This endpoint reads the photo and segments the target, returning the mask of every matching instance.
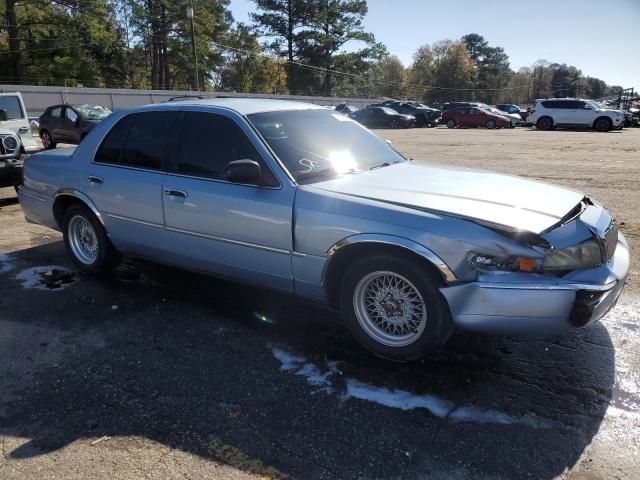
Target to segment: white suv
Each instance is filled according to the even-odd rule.
[[[527,122],[535,125],[539,130],[548,130],[558,127],[565,127],[592,128],[599,131],[607,131],[614,129],[622,128],[624,121],[624,115],[622,111],[603,108],[595,102],[591,100],[564,98],[553,98],[536,100],[527,118]]]

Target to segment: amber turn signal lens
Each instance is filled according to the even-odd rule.
[[[537,263],[535,259],[525,258],[518,258],[517,261],[518,266],[520,271],[529,272],[531,272],[536,269],[537,265]]]

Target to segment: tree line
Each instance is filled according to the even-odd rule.
[[[602,80],[584,75],[576,66],[541,61],[513,72],[504,48],[490,45],[480,34],[471,33],[460,38],[421,45],[414,54],[412,64],[407,67],[366,29],[363,22],[367,12],[367,0],[253,0],[255,6],[248,25],[234,21],[227,0],[0,0],[0,83],[150,89],[195,89],[197,84],[192,47],[191,21],[187,16],[187,7],[192,6],[198,80],[204,90],[264,93],[403,98],[435,103],[456,98],[496,103],[507,102],[523,104],[535,98],[573,96],[597,98],[618,93],[621,87],[608,85]]]

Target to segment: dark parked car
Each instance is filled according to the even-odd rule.
[[[390,108],[386,107],[368,107],[349,114],[349,117],[354,119],[363,125],[372,128],[410,128],[414,126],[416,122],[416,118],[411,115],[401,114]]]
[[[509,128],[512,122],[508,118],[477,107],[463,107],[443,112],[442,122],[446,124],[448,128],[463,127],[485,127],[489,129],[500,128],[504,127]]]
[[[43,145],[47,149],[52,149],[56,147],[57,143],[79,144],[91,129],[101,121],[112,113],[110,109],[96,105],[88,105],[57,105],[49,107],[39,119],[39,130]]]
[[[479,102],[454,101],[452,102],[447,102],[443,103],[441,109],[443,112],[463,107],[480,107],[486,105]]]
[[[416,127],[422,127],[426,126],[431,127],[435,127],[440,122],[441,112],[440,110],[434,109],[418,103],[403,101],[396,102],[392,102],[387,105],[386,106],[402,114],[413,115],[416,119]]]

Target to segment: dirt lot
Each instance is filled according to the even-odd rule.
[[[351,340],[335,313],[306,302],[140,261],[128,261],[111,277],[93,278],[77,274],[65,253],[59,233],[25,223],[11,189],[0,191],[0,479],[266,478],[503,479],[640,479],[640,266],[636,252],[640,249],[640,129],[602,134],[591,132],[541,132],[525,129],[495,131],[434,129],[377,132],[406,154],[417,159],[489,169],[551,181],[584,191],[613,209],[632,249],[632,269],[626,291],[615,310],[603,321],[560,337],[535,341],[456,334],[444,349],[418,363],[400,366],[374,359]],[[44,282],[39,272],[55,271]]]

